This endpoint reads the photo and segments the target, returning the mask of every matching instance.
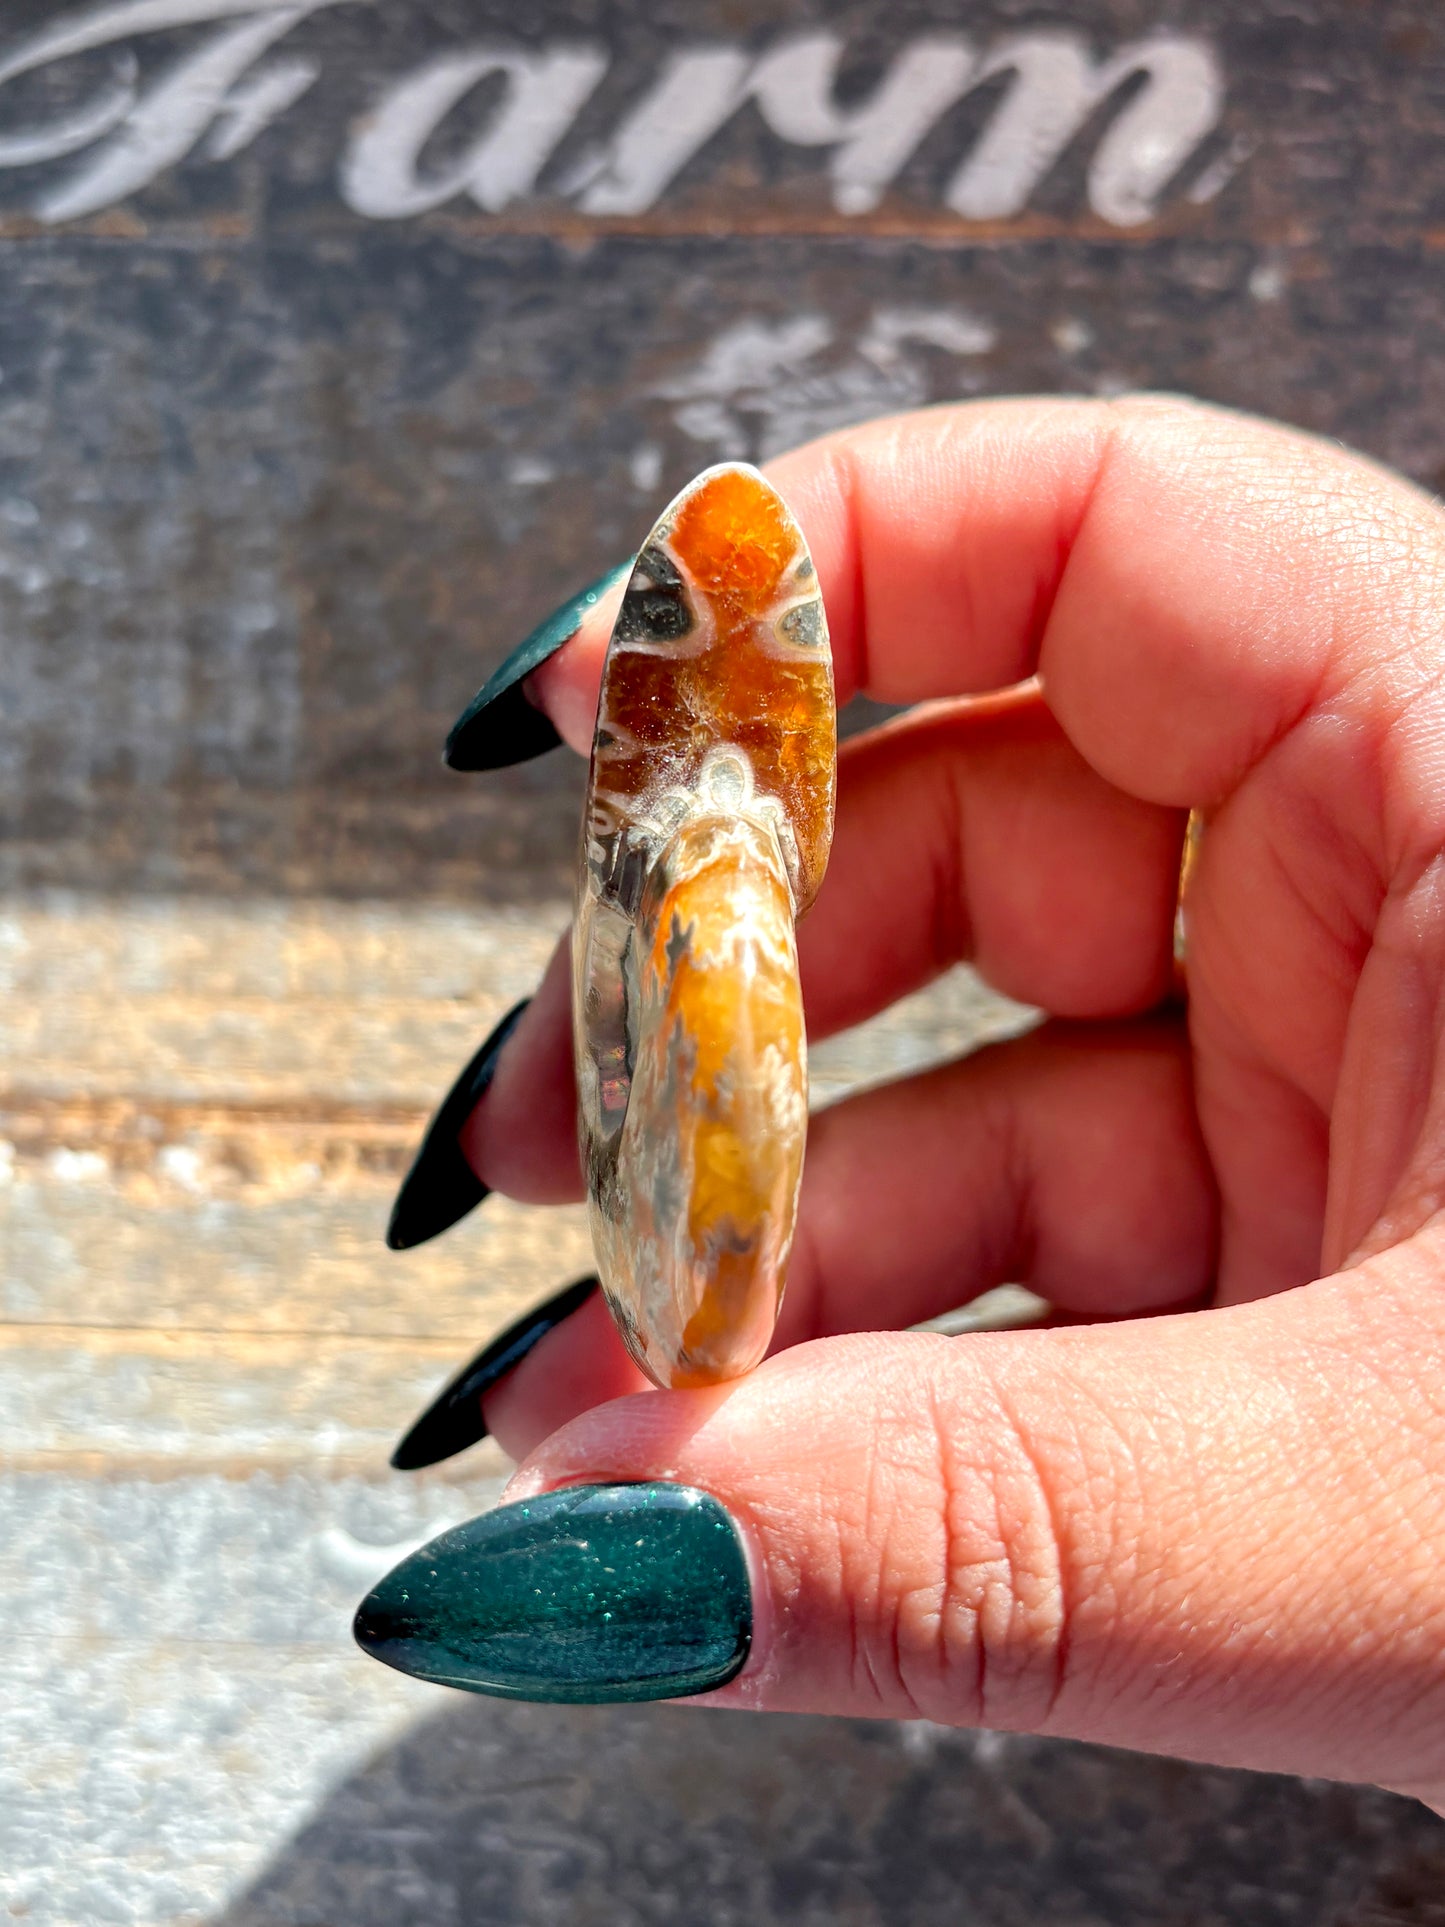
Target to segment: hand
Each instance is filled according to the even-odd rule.
[[[581,1480],[676,1479],[713,1492],[739,1522],[756,1566],[754,1657],[720,1703],[1026,1729],[1240,1765],[1381,1782],[1445,1804],[1445,522],[1435,504],[1387,473],[1304,436],[1200,407],[1147,400],[989,403],[932,411],[834,435],[770,466],[811,543],[833,632],[839,692],[926,706],[843,748],[833,866],[799,941],[812,1036],[850,1026],[962,959],[1050,1019],[1027,1036],[823,1111],[811,1130],[795,1259],[774,1355],[749,1379],[705,1393],[645,1391],[594,1297],[488,1396],[487,1424],[523,1462],[509,1498]],[[487,1182],[524,1199],[578,1196],[564,969],[559,960],[522,1022],[463,1141]],[[1072,1324],[952,1339],[901,1331],[1006,1279],[1029,1283]],[[535,696],[573,746],[587,746],[610,609],[534,677]],[[1190,808],[1206,825],[1188,899],[1188,1013],[1167,1004],[1181,835]]]

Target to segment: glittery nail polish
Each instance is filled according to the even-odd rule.
[[[422,1679],[506,1698],[559,1703],[601,1703],[682,1697],[712,1690],[733,1678],[747,1661],[753,1618],[746,1560],[736,1525],[717,1499],[695,1488],[665,1483],[567,1487],[490,1512],[432,1541],[395,1568],[362,1603],[353,1626],[358,1642],[372,1657]]]

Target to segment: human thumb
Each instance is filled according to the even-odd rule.
[[[728,1387],[628,1396],[588,1410],[548,1438],[518,1470],[501,1509],[425,1548],[379,1588],[357,1619],[362,1644],[409,1671],[519,1698],[637,1699],[707,1692],[710,1703],[1029,1730],[1243,1766],[1380,1782],[1438,1801],[1445,1786],[1445,1312],[1438,1241],[1425,1236],[1350,1273],[1247,1306],[1121,1324],[947,1338],[914,1332],[836,1337],[794,1347]]]

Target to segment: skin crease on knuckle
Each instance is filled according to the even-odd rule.
[[[946,1586],[940,1617],[941,1646],[950,1656],[954,1684],[965,1665],[971,1673],[971,1723],[1046,1732],[1065,1683],[1069,1655],[1067,1558],[1058,1523],[1069,1508],[1069,1478],[1044,1469],[1002,1401],[986,1462],[960,1448],[956,1416],[935,1399],[931,1403],[940,1470]]]

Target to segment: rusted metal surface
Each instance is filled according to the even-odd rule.
[[[387,1201],[430,1105],[501,1009],[533,986],[561,924],[582,780],[565,756],[476,780],[440,769],[442,736],[471,690],[540,614],[630,549],[674,487],[718,456],[757,456],[878,411],[988,393],[1179,388],[1321,429],[1445,486],[1445,23],[1428,0],[1093,0],[1041,9],[944,1],[548,0],[527,12],[486,1],[0,0],[0,1598],[0,1912],[38,1924],[753,1921],[1379,1927],[1431,1920],[1445,1882],[1440,1824],[1388,1795],[1252,1778],[1020,1739],[687,1713],[457,1705],[352,1656],[346,1608],[400,1549],[494,1499],[504,1467],[494,1447],[411,1484],[382,1470],[386,1449],[426,1395],[491,1327],[586,1265],[582,1222],[492,1202],[437,1245],[397,1258],[379,1245]],[[961,976],[814,1057],[820,1095],[955,1052],[1021,1019]]]

